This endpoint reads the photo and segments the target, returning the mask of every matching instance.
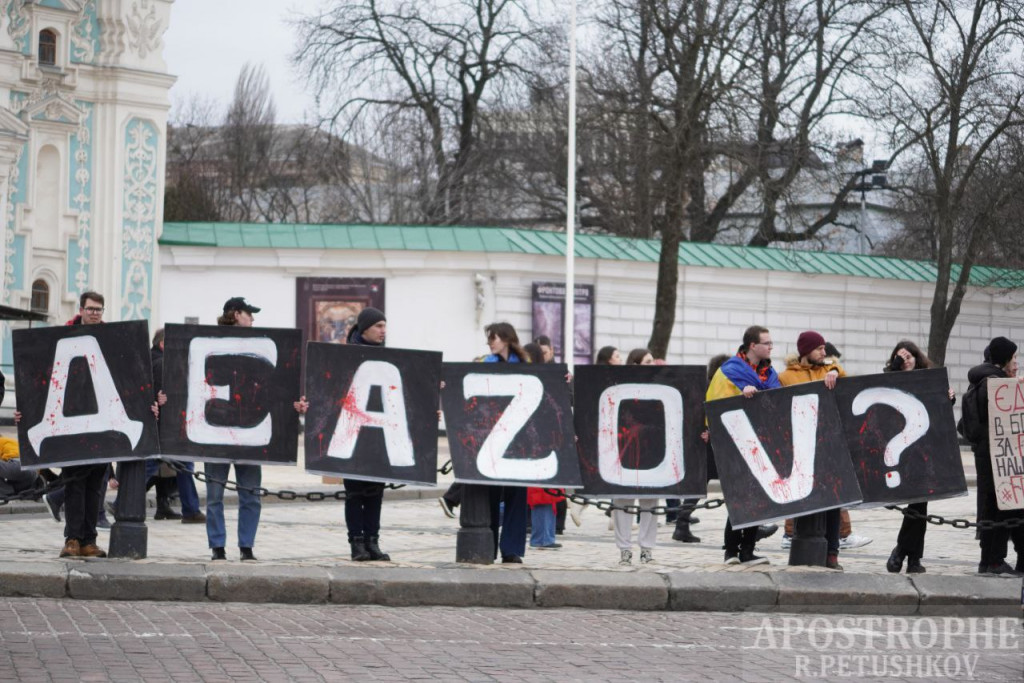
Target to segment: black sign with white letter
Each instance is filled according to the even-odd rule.
[[[865,506],[941,499],[968,494],[958,442],[952,405],[948,395],[949,387],[947,371],[942,368],[842,378],[837,383],[835,395]]]
[[[752,398],[736,397],[707,402],[705,406],[716,464],[730,519],[734,527],[739,528],[859,503],[862,499],[850,458],[834,396],[820,381],[755,393]]]
[[[161,411],[160,432],[163,453],[177,459],[250,464],[294,464],[297,460],[298,417],[293,405],[300,395],[300,331],[295,329],[257,328],[168,324],[165,329],[163,388],[169,399]]]
[[[598,366],[575,367],[575,421],[584,493],[588,495],[623,497],[638,496],[703,497],[706,493],[707,465],[706,446],[699,436],[704,427],[703,400],[706,389],[706,369],[702,366]]]
[[[306,349],[306,395],[310,405],[305,423],[305,460],[307,472],[340,476],[372,481],[436,485],[439,393],[442,361],[442,353],[326,343],[308,343]]]
[[[24,469],[32,469],[145,458],[160,453],[156,419],[151,410],[154,394],[147,325],[145,320],[119,323],[65,326],[18,330],[12,333],[17,406],[22,415],[18,428],[21,464]]]
[[[581,483],[568,385],[566,381],[567,368],[564,364],[445,363],[443,367],[444,386],[441,395],[455,477],[459,482],[535,486],[578,487]]]

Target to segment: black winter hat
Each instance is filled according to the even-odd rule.
[[[362,333],[379,322],[387,320],[384,313],[378,309],[371,307],[366,307],[358,314],[357,325],[358,331]]]
[[[1004,366],[1010,361],[1018,349],[1017,344],[1002,336],[992,339],[989,345],[989,350],[992,363],[999,366]]]

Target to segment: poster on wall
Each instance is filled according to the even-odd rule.
[[[533,339],[543,336],[549,337],[552,342],[556,362],[563,362],[563,343],[565,288],[565,283],[535,282],[532,285],[532,307]],[[572,345],[572,362],[565,360],[567,364],[587,365],[593,362],[594,350],[594,299],[595,289],[593,285],[577,284],[575,288],[574,302],[574,337]]]
[[[989,415],[989,435],[993,477],[998,510],[1024,510],[1024,385],[1017,378],[988,378]]]
[[[355,324],[359,314],[365,307],[373,307],[384,311],[385,283],[384,278],[346,278],[318,277],[318,278],[296,278],[296,326],[302,331],[303,343],[307,341],[327,343],[345,343],[348,333]]]

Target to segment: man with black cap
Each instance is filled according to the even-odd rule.
[[[351,550],[351,560],[356,561],[390,561],[389,555],[380,550],[379,544],[380,522],[384,487],[381,483],[365,481],[345,477],[343,483],[347,496],[345,502],[345,518]],[[384,347],[386,339],[387,324],[384,312],[372,307],[366,307],[359,313],[356,325],[350,330],[347,340],[348,344]]]
[[[226,539],[223,498],[225,488],[223,482],[228,480],[231,466],[233,466],[238,490],[239,509],[237,527],[238,544],[241,561],[256,561],[253,548],[261,514],[262,503],[258,494],[254,492],[262,484],[262,468],[258,465],[234,463],[207,463],[203,466],[207,477],[207,496],[206,529],[213,562],[227,560],[225,549]],[[260,312],[260,308],[248,304],[243,297],[232,297],[224,303],[222,315],[217,318],[217,325],[252,327],[254,323],[253,314]]]
[[[1021,516],[1020,511],[1000,511],[997,506],[990,451],[988,423],[988,379],[992,377],[1004,378],[1016,376],[1018,367],[1016,355],[1017,345],[1009,339],[1000,336],[991,340],[986,351],[986,361],[970,370],[968,376],[971,386],[964,398],[965,421],[970,410],[978,421],[978,434],[983,433],[983,438],[972,440],[972,450],[974,454],[977,474],[977,521],[1002,521]],[[1024,576],[1024,557],[1021,553],[1024,542],[1019,526],[1015,531],[1014,541],[1018,548],[1017,566],[1013,568],[1005,562],[1010,534],[1007,528],[980,529],[980,551],[979,574],[994,575]],[[975,404],[968,409],[967,403],[973,400]]]
[[[217,325],[234,325],[244,327],[251,327],[253,324],[253,314],[258,313],[262,310],[246,302],[245,297],[233,297],[225,302],[223,309],[223,313],[217,320]]]

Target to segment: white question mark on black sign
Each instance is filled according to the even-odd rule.
[[[863,390],[853,400],[852,409],[853,415],[863,415],[872,405],[884,404],[898,411],[905,420],[905,427],[886,444],[883,460],[887,467],[897,467],[903,451],[927,433],[930,426],[930,420],[926,407],[917,397],[899,389],[876,387]],[[900,472],[893,470],[886,473],[886,483],[889,488],[895,488],[901,484]]]

